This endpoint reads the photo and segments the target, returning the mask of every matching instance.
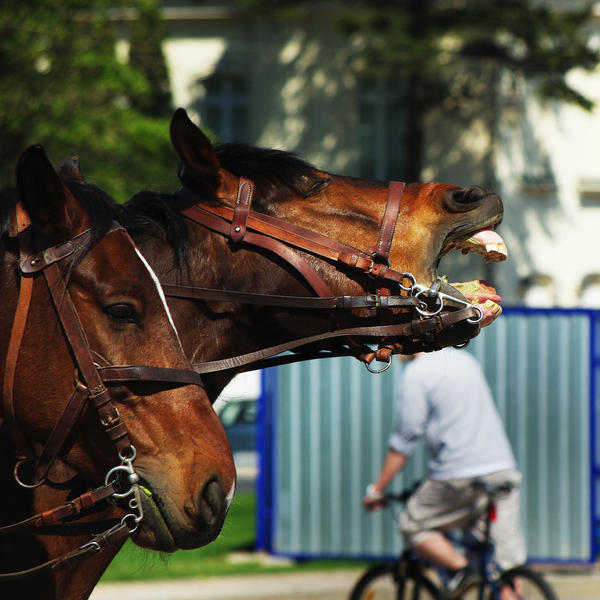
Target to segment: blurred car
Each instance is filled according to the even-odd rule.
[[[223,404],[219,412],[219,417],[223,425],[230,443],[234,455],[241,452],[254,452],[256,449],[256,435],[257,403],[255,399],[231,400]]]
[[[261,371],[252,371],[239,374],[226,386],[213,406],[218,415],[224,427],[232,449],[236,466],[255,466],[256,464],[257,401],[261,394],[262,388]]]

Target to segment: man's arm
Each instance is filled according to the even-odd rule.
[[[363,504],[367,510],[379,510],[387,504],[384,495],[384,490],[392,480],[404,467],[407,461],[408,457],[404,454],[394,451],[396,450],[389,449],[383,464],[379,475],[375,482],[371,484],[367,487],[367,492],[363,500]]]

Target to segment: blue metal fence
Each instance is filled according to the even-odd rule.
[[[259,419],[258,544],[273,553],[301,557],[372,557],[396,554],[402,547],[389,510],[374,514],[365,513],[361,504],[364,488],[379,471],[393,419],[395,386],[403,368],[400,361],[394,361],[393,368],[380,376],[369,374],[353,359],[332,359],[295,364],[264,371]],[[600,312],[581,310],[511,309],[473,340],[468,348],[482,363],[523,475],[521,513],[529,554],[535,560],[588,562],[597,556],[600,531],[599,478],[600,450],[597,394],[600,371]],[[398,490],[425,473],[427,456],[421,446],[394,485]]]

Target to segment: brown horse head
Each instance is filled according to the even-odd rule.
[[[174,115],[171,125],[172,142],[181,162],[180,177],[185,190],[193,190],[191,195],[174,197],[171,207],[182,209],[198,200],[207,205],[235,206],[243,177],[254,183],[251,209],[351,246],[368,256],[377,247],[390,188],[386,183],[335,175],[317,169],[289,153],[256,148],[241,144],[225,144],[215,148],[180,108]],[[484,317],[481,323],[464,322],[456,326],[453,335],[439,341],[439,345],[448,345],[467,340],[477,334],[481,325],[488,325],[500,312],[500,298],[492,287],[480,281],[451,285],[438,277],[437,268],[441,256],[452,249],[479,253],[487,260],[495,261],[507,258],[504,243],[495,231],[502,218],[503,208],[499,196],[476,186],[465,188],[439,183],[409,183],[405,187],[390,239],[388,259],[390,269],[411,274],[418,285],[425,289],[434,287],[463,306],[467,298],[482,309]],[[315,293],[289,262],[244,240],[238,242],[188,222],[190,268],[176,277],[160,264],[160,253],[148,247],[148,254],[160,272],[162,281],[176,279],[192,285],[267,294],[310,295]],[[185,348],[194,359],[207,360],[252,350],[263,345],[331,329],[331,317],[307,312],[251,307],[207,300],[201,307],[205,315],[188,314],[189,321],[205,325],[213,332],[210,345],[196,338]],[[386,284],[374,280],[367,272],[318,254],[291,248],[294,252],[316,272],[332,295],[357,295],[379,291]],[[373,318],[373,311],[354,310],[352,325],[380,322],[379,316]],[[387,322],[398,320],[406,319],[406,310],[388,311]],[[149,197],[139,197],[133,201],[139,205]],[[419,349],[406,344],[404,352]],[[402,293],[396,285],[392,293]]]
[[[225,144],[215,150],[203,132],[192,123],[183,108],[174,113],[171,125],[172,143],[182,163],[180,175],[183,184],[193,188],[207,199],[235,200],[240,176],[254,178],[257,189],[253,207],[315,230],[333,238],[346,241],[359,248],[374,248],[378,236],[389,187],[384,183],[330,174],[316,169],[287,153],[254,148],[240,144]],[[466,188],[440,183],[412,183],[406,185],[391,247],[390,262],[397,270],[412,273],[419,283],[429,286],[436,280],[439,258],[453,248],[481,254],[486,260],[497,261],[507,258],[499,236],[490,233],[486,244],[472,237],[482,231],[493,230],[500,224],[503,214],[502,202],[497,195],[478,186]],[[348,280],[337,273],[338,286],[347,290]],[[468,296],[473,299],[479,290],[469,285]],[[448,289],[449,293],[459,296],[463,294]],[[489,291],[482,296],[495,296]]]
[[[191,370],[154,272],[123,229],[112,227],[113,202],[98,189],[78,181],[64,186],[40,146],[28,149],[19,160],[17,171],[17,195],[32,224],[18,238],[7,235],[15,221],[15,206],[1,206],[4,255],[0,275],[0,294],[4,302],[0,317],[0,380],[4,383],[2,417],[15,434],[17,449],[36,454],[45,445],[77,385],[85,383],[72,340],[67,340],[53,303],[60,307],[72,302],[95,367],[111,365],[146,365],[164,373],[167,369],[181,373]],[[197,547],[213,540],[220,530],[235,488],[235,472],[229,443],[202,387],[151,380],[139,382],[110,382],[102,396],[116,409],[112,416],[119,427],[101,419],[91,400],[84,404],[58,454],[59,463],[78,475],[79,487],[90,488],[104,483],[107,472],[122,460],[115,442],[124,431],[135,451],[134,467],[141,480],[143,517],[132,538],[142,546],[164,551]],[[55,256],[66,289],[54,301],[41,271],[19,275],[20,255],[26,244],[26,254],[51,262]],[[31,295],[24,325],[12,374],[8,375],[15,314],[21,310],[24,279],[31,280]],[[85,243],[74,243],[76,252],[61,254],[76,239],[86,239]],[[30,476],[25,470],[19,474],[22,479]],[[120,514],[131,512],[126,504]],[[11,517],[3,510],[3,521]],[[106,432],[114,432],[112,442]]]

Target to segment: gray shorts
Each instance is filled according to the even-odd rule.
[[[506,482],[519,484],[522,476],[517,470],[508,469],[487,475],[471,478],[442,481],[426,478],[409,500],[401,516],[399,528],[409,546],[415,546],[436,531],[448,532],[457,529],[468,531],[481,538],[484,530],[485,519],[484,517],[486,498],[471,485],[478,480],[488,483],[499,484]],[[519,521],[519,488],[515,487],[510,493],[503,495],[496,500],[497,518],[491,525],[491,535],[495,548],[495,558],[504,569],[523,564],[526,559],[525,545]]]

